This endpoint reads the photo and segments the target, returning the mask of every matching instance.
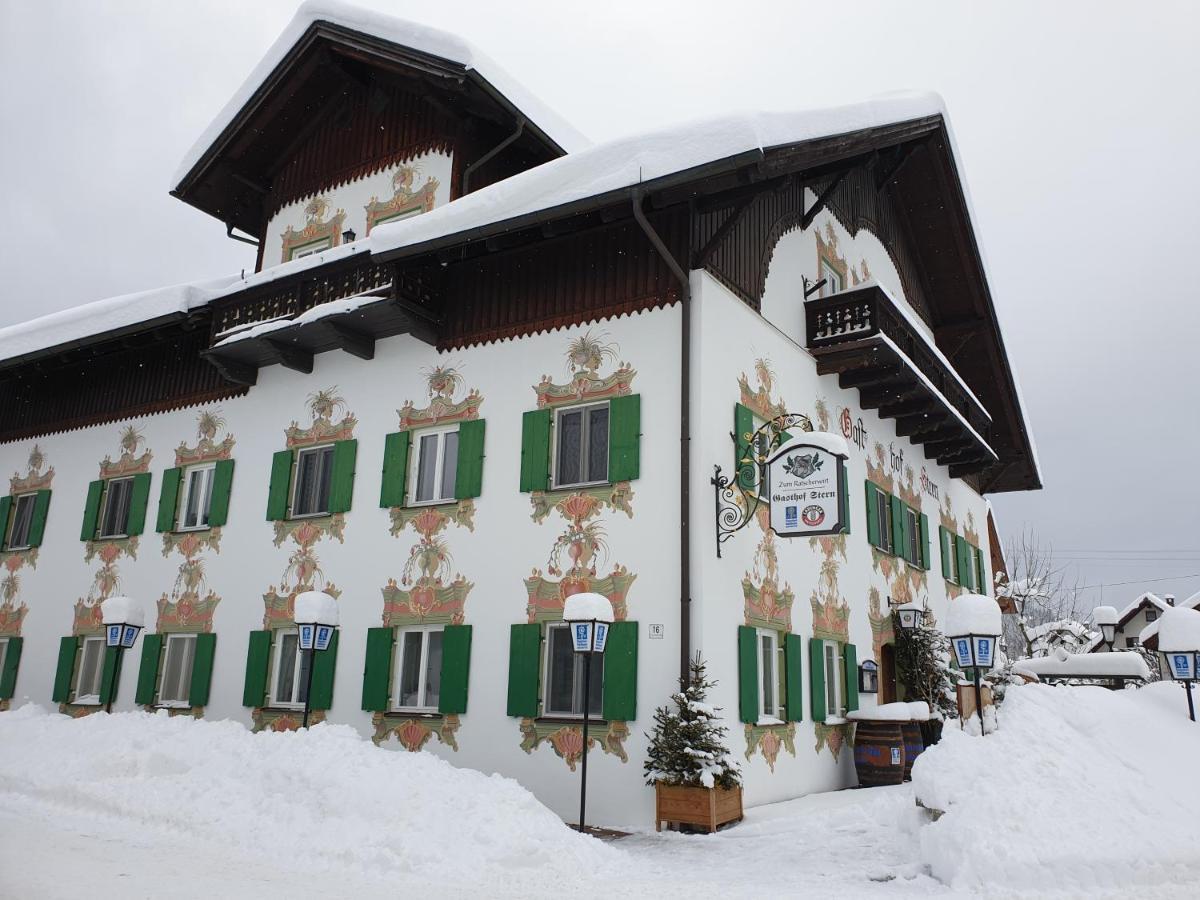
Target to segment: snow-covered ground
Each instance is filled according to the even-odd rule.
[[[695,897],[1126,896],[1195,896],[1200,887],[1200,831],[1193,826],[1200,803],[1200,726],[1187,722],[1183,695],[1170,684],[1124,693],[1033,685],[1009,690],[998,733],[982,739],[952,732],[917,763],[915,788],[926,803],[947,810],[935,824],[916,809],[913,786],[818,795],[748,811],[746,822],[713,836],[657,835],[650,829],[609,845],[571,832],[514,781],[455,768],[431,755],[381,751],[347,727],[320,725],[305,734],[251,734],[238,724],[126,713],[74,721],[31,706],[0,715],[0,896],[21,898],[192,897],[543,897],[594,894],[616,897]]]

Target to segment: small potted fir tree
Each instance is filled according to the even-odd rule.
[[[707,692],[715,684],[707,679],[703,662],[699,655],[691,662],[689,681],[685,690],[672,696],[673,707],[664,705],[656,710],[645,769],[647,784],[654,786],[656,793],[656,830],[661,830],[662,823],[691,826],[712,832],[724,823],[742,820],[742,790],[738,765],[730,757],[724,742],[727,729],[719,723],[719,709],[705,703]]]

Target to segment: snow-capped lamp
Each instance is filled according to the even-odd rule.
[[[920,628],[922,624],[924,615],[924,607],[915,600],[910,602],[893,606],[893,610],[897,613],[900,626],[904,631],[910,633]]]
[[[106,711],[110,712],[120,666],[121,654],[135,644],[138,635],[144,626],[144,608],[129,596],[112,596],[101,601],[102,622],[105,630],[106,646],[113,649],[118,655],[116,662],[112,668],[107,693]]]
[[[1102,639],[1111,653],[1114,644],[1116,629],[1119,617],[1116,609],[1111,606],[1098,606],[1093,611],[1093,623],[1101,629]]]
[[[950,602],[946,623],[946,634],[951,643],[956,660],[961,669],[972,669],[975,691],[976,711],[980,718],[980,735],[984,735],[982,697],[980,685],[981,670],[990,670],[995,664],[995,653],[997,641],[1002,630],[1000,608],[994,598],[977,594],[965,594]]]
[[[570,629],[575,654],[584,654],[583,714],[580,811],[578,829],[581,833],[585,831],[588,734],[589,728],[591,659],[593,654],[604,654],[609,628],[614,618],[612,604],[606,596],[591,592],[582,592],[569,596],[564,604],[563,619]]]
[[[1159,649],[1171,678],[1184,684],[1187,692],[1189,715],[1192,721],[1196,721],[1191,685],[1200,677],[1200,611],[1181,607],[1172,607],[1164,612],[1158,622],[1158,635]]]
[[[304,591],[295,597],[293,617],[298,630],[298,644],[301,651],[307,651],[310,656],[305,694],[305,704],[303,727],[307,729],[311,706],[311,692],[316,653],[325,651],[330,647],[339,622],[339,613],[336,600],[330,595],[322,591]]]

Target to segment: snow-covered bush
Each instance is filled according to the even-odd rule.
[[[934,718],[952,718],[957,716],[957,702],[955,688],[957,676],[950,663],[951,646],[948,639],[939,629],[923,624],[912,630],[902,628],[897,614],[893,614],[897,678],[908,690],[907,700],[922,700],[928,704]]]
[[[654,715],[654,729],[647,736],[650,742],[644,769],[648,784],[662,783],[681,786],[734,788],[740,783],[740,771],[736,762],[731,759],[724,741],[727,729],[718,723],[720,709],[705,703],[707,693],[716,683],[707,679],[705,664],[698,654],[690,665],[689,682],[684,691],[672,695],[673,709],[669,706],[658,707]]]

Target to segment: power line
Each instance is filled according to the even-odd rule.
[[[1183,575],[1150,579],[1139,579],[1130,581],[1084,585],[1073,589],[1077,592],[1090,589],[1135,584],[1143,584],[1167,581],[1173,581],[1191,578],[1200,578],[1200,573],[1192,573]]]
[[[1137,554],[1184,553],[1191,554],[1200,554],[1200,549],[1195,548],[1173,549],[1129,549],[1107,548],[1063,548],[1050,550],[1051,555],[1062,553],[1104,553]]]

